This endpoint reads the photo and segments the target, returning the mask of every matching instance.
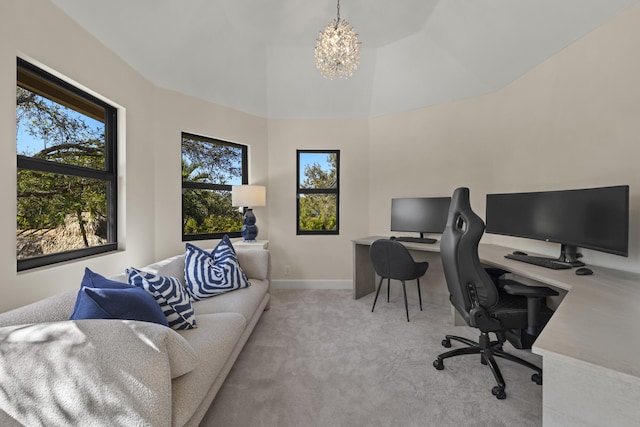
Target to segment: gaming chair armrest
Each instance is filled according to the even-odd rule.
[[[523,296],[527,298],[527,317],[528,321],[527,332],[531,335],[538,335],[542,329],[540,312],[543,306],[543,302],[547,297],[560,295],[558,292],[548,287],[527,286],[517,282],[509,280],[506,280],[502,282],[505,283],[503,288],[506,293],[517,296]]]
[[[502,277],[506,274],[508,273],[508,271],[498,268],[490,267],[488,267],[484,269],[494,283],[497,288],[502,288],[503,284],[502,281],[503,281]]]
[[[534,286],[528,286],[514,281],[508,280],[503,280],[504,285],[503,288],[505,292],[511,295],[515,295],[524,296],[528,298],[541,298],[551,296],[556,296],[560,294],[558,292],[548,287]]]
[[[489,316],[484,308],[480,307],[474,307],[469,310],[469,322],[468,322],[470,326],[478,328],[482,331],[488,332],[491,331],[497,331],[502,329],[501,323],[497,320]]]

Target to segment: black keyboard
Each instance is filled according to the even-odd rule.
[[[547,268],[556,270],[563,269],[568,269],[572,268],[570,265],[549,259],[545,258],[526,255],[510,254],[506,254],[505,258],[511,259],[535,265]]]
[[[427,238],[411,237],[399,236],[401,237],[396,237],[395,240],[402,242],[419,243],[423,243],[432,244],[437,242],[437,240],[432,238]]]

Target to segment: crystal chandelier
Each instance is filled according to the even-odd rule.
[[[315,53],[316,65],[322,75],[326,78],[332,79],[337,77],[342,78],[349,78],[357,68],[360,60],[360,44],[357,34],[347,21],[340,19],[340,2],[338,0],[337,5],[337,18],[332,20],[319,35],[316,41]]]

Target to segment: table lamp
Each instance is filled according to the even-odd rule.
[[[255,241],[258,234],[258,228],[256,225],[256,218],[252,208],[266,205],[266,187],[258,185],[234,185],[232,188],[232,206],[237,207],[246,207],[243,218],[243,226],[240,233],[245,241]]]

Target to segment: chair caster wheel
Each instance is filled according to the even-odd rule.
[[[444,365],[442,360],[438,359],[437,359],[433,362],[433,366],[438,370],[442,370],[444,369]]]
[[[449,348],[453,345],[451,345],[451,341],[448,339],[443,339],[441,343],[443,347],[448,348]]]
[[[492,388],[492,393],[497,399],[502,400],[506,398],[506,393],[504,390],[504,388],[497,386],[496,386]]]
[[[537,373],[534,373],[533,375],[532,373],[531,380],[534,382],[539,385],[542,385],[542,375]]]

